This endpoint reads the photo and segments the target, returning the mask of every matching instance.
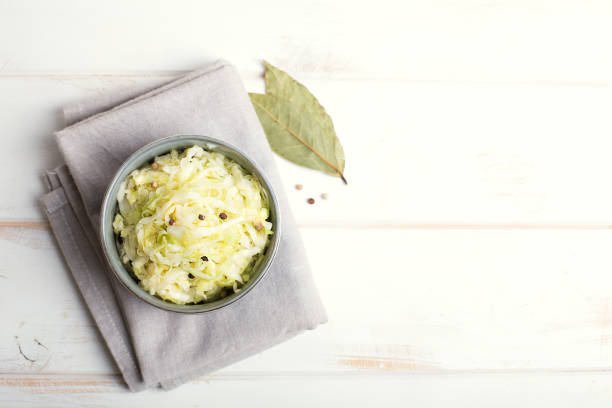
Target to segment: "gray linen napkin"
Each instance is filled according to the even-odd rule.
[[[67,164],[45,174],[49,192],[40,200],[68,266],[101,333],[129,388],[134,391],[157,386],[169,389],[262,351],[326,321],[327,317],[312,278],[301,239],[287,201],[265,136],[235,67],[223,60],[142,94],[143,90],[119,93],[63,109],[67,123],[74,123],[54,135]],[[117,282],[103,259],[96,231],[100,206],[106,187],[120,164],[135,150],[159,138],[181,133],[204,134],[230,142],[245,151],[258,163],[269,178],[278,197],[283,224],[279,250],[269,273],[247,296],[225,308],[201,315],[182,315],[160,310],[140,300]]]

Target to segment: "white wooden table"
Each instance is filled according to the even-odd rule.
[[[3,149],[0,164],[0,407],[302,406],[386,406],[609,407],[612,403],[612,108],[612,6],[606,1],[511,0],[331,2],[283,1],[37,1],[0,1],[0,126]],[[128,86],[161,82],[220,57],[231,60],[240,70],[249,91],[263,91],[261,59],[266,58],[305,83],[329,110],[346,152],[348,185],[277,159],[330,319],[328,324],[245,361],[170,392],[127,393],[72,281],[37,204],[43,189],[39,174],[62,161],[50,133],[62,126],[58,111],[61,105]],[[308,206],[304,199],[326,192],[330,199]]]

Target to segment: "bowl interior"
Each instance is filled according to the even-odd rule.
[[[149,303],[162,309],[176,312],[197,313],[211,311],[227,305],[237,300],[248,293],[264,276],[277,250],[280,237],[280,230],[277,201],[267,178],[247,156],[236,148],[211,137],[198,135],[181,135],[161,139],[143,147],[130,156],[118,170],[108,188],[102,204],[100,232],[105,255],[113,271],[122,284],[139,297]],[[137,169],[150,162],[157,156],[167,153],[174,149],[181,150],[193,145],[198,145],[209,151],[219,152],[242,166],[245,170],[258,178],[262,186],[270,207],[270,215],[269,220],[273,225],[273,233],[264,253],[258,260],[250,273],[251,279],[243,286],[239,292],[211,302],[187,305],[179,305],[151,295],[139,285],[135,278],[121,261],[117,247],[115,235],[112,227],[112,223],[117,210],[117,195],[120,184],[133,170]]]

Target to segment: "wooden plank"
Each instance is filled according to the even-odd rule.
[[[329,314],[329,323],[259,355],[227,368],[223,373],[415,373],[438,373],[484,370],[506,372],[516,370],[612,370],[612,277],[609,273],[612,263],[609,254],[612,237],[606,230],[410,230],[306,228],[302,232],[318,286]],[[82,304],[47,231],[5,227],[0,235],[0,253],[8,254],[0,271],[0,309],[12,311],[3,317],[4,336],[0,336],[0,373],[71,373],[112,374],[116,372]]]
[[[0,251],[6,260],[0,267],[0,309],[3,313],[0,347],[0,372],[14,371],[34,373],[41,372],[58,372],[62,370],[81,372],[114,372],[116,369],[84,305],[49,230],[13,225],[0,227]]]
[[[0,403],[16,408],[38,406],[53,407],[113,407],[127,405],[131,407],[220,405],[232,407],[248,406],[265,401],[267,407],[281,407],[344,406],[364,407],[379,406],[403,406],[407,403],[418,406],[440,406],[481,407],[493,406],[503,408],[552,406],[561,408],[587,405],[593,408],[608,408],[612,399],[612,376],[608,374],[589,373],[539,374],[522,373],[491,376],[485,374],[447,375],[341,376],[246,376],[242,377],[215,375],[189,383],[169,392],[150,391],[131,395],[123,389],[118,378],[103,376],[38,375],[34,376],[0,375]]]
[[[455,2],[446,0],[397,2],[389,0],[378,1],[375,7],[368,3],[359,4],[346,0],[322,3],[307,1],[289,3],[279,0],[254,3],[249,1],[204,3],[192,0],[152,3],[143,0],[126,3],[118,0],[106,1],[103,6],[64,0],[61,5],[43,1],[32,2],[4,1],[0,6],[0,70],[10,74],[28,72],[63,72],[181,70],[194,68],[217,57],[224,57],[233,61],[246,71],[253,74],[261,71],[258,60],[265,58],[289,68],[293,72],[324,76],[361,78],[451,80],[612,82],[612,53],[607,41],[612,35],[612,7],[609,2],[598,0],[567,2],[544,0],[500,1],[485,3],[479,0]]]
[[[612,106],[612,88],[606,87],[488,85],[484,84],[388,83],[365,81],[306,80],[307,84],[330,111],[346,151],[348,186],[344,186],[338,179],[297,167],[278,157],[277,162],[298,223],[309,225],[347,225],[470,226],[543,224],[611,226],[612,191],[606,187],[612,166],[609,156],[612,122],[608,117],[608,106]],[[158,83],[171,77],[62,76],[34,78],[0,78],[0,118],[5,132],[4,145],[5,156],[0,162],[0,184],[6,192],[0,205],[0,220],[40,220],[38,200],[43,191],[40,172],[61,162],[61,157],[51,137],[53,131],[61,127],[57,112],[62,104],[124,87]],[[250,90],[262,91],[262,80],[250,80],[245,83]],[[308,196],[318,200],[314,206],[306,204]],[[329,200],[319,200],[320,193],[329,193]],[[296,183],[303,184],[304,191],[294,190]]]

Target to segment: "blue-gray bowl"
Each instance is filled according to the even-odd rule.
[[[277,200],[270,183],[259,167],[244,153],[235,147],[223,141],[202,135],[177,135],[158,140],[143,147],[134,153],[123,163],[114,176],[107,190],[102,203],[100,219],[100,235],[105,256],[112,270],[119,281],[135,295],[152,305],[168,311],[187,313],[199,313],[212,311],[228,305],[247,295],[255,285],[257,285],[268,271],[278,249],[280,237],[280,217]],[[241,165],[246,171],[257,177],[262,186],[270,207],[270,215],[269,220],[273,225],[273,233],[263,255],[258,260],[250,273],[251,278],[238,292],[217,300],[205,303],[181,305],[170,302],[150,294],[142,288],[127,266],[123,264],[120,258],[112,223],[117,211],[117,195],[120,184],[132,171],[149,163],[157,156],[165,154],[174,149],[181,150],[194,145],[198,145],[209,151],[219,152]]]

